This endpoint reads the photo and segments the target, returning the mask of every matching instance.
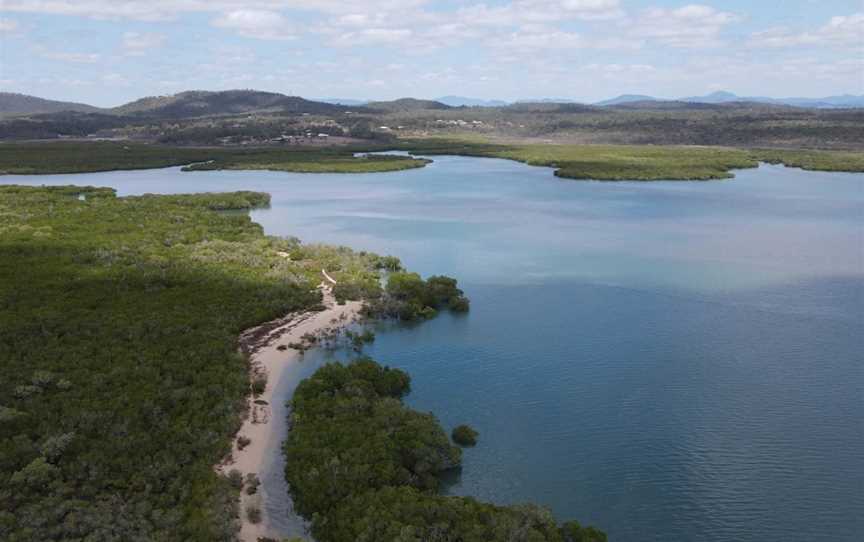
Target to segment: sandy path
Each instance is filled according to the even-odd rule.
[[[236,438],[232,450],[231,460],[219,465],[216,469],[225,474],[235,469],[245,476],[250,473],[260,474],[271,459],[274,450],[281,446],[287,412],[285,405],[284,386],[279,385],[284,369],[291,364],[300,362],[300,352],[290,348],[279,351],[278,347],[294,342],[301,342],[302,335],[345,326],[355,321],[362,305],[360,302],[349,302],[341,306],[336,303],[328,285],[322,284],[324,311],[299,313],[245,332],[243,337],[246,347],[251,353],[250,362],[253,374],[266,373],[268,377],[265,391],[255,399],[249,396],[249,414],[236,436],[250,438],[251,442],[240,451]],[[253,495],[246,495],[245,486],[240,499],[241,530],[239,538],[242,542],[256,542],[259,536],[280,539],[280,533],[272,532],[265,505],[266,492],[260,491]],[[246,510],[249,505],[259,508],[263,519],[255,525],[246,518]],[[255,402],[266,401],[266,405]]]

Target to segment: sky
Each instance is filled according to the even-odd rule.
[[[657,0],[0,0],[0,90],[111,107],[143,96],[164,95],[192,89],[216,90],[250,88],[315,98],[393,99],[406,96],[425,98],[454,95],[503,100],[563,98],[592,102],[622,94],[643,94],[671,98],[728,90],[744,96],[807,97],[864,93],[864,0],[708,0],[698,3]]]

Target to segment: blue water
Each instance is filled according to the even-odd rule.
[[[3,183],[113,185],[123,194],[261,189],[274,195],[272,209],[252,213],[269,233],[395,254],[412,270],[457,276],[473,303],[468,316],[444,315],[423,325],[382,329],[368,354],[412,373],[411,406],[435,412],[447,428],[465,421],[480,430],[480,445],[465,452],[463,473],[448,491],[502,503],[533,501],[550,507],[559,518],[597,524],[616,541],[854,541],[864,534],[864,175],[810,172],[770,165],[738,172],[735,180],[706,182],[606,183],[560,180],[548,170],[500,160],[438,156],[428,168],[395,173],[360,175],[311,175],[264,172],[180,172],[176,169],[41,177],[4,177]],[[314,370],[319,354],[291,373],[295,379]],[[277,461],[270,483],[279,478]]]

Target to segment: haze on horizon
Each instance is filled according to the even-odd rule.
[[[645,94],[667,99],[727,89],[743,96],[806,97],[864,93],[864,2],[853,0],[792,0],[780,6],[737,0],[692,3],[662,0],[364,0],[347,3],[334,0],[50,0],[4,0],[0,5],[0,90],[111,107],[143,96],[170,94],[191,89],[253,88],[313,98],[391,99],[406,96],[429,98],[453,94],[488,99],[516,100],[553,97],[593,102],[621,94]]]

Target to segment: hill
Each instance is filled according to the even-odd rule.
[[[595,112],[599,110],[596,107],[574,102],[540,101],[536,102],[517,102],[502,109],[510,112],[523,113],[529,112],[534,113],[572,113]]]
[[[440,102],[432,100],[423,100],[411,98],[403,98],[391,101],[383,101],[371,102],[367,104],[368,108],[381,111],[394,112],[402,112],[428,110],[445,110],[452,109],[452,107]]]
[[[653,97],[645,95],[625,94],[614,98],[601,101],[593,104],[599,106],[611,106],[639,102],[646,102],[657,101],[657,99]]]
[[[762,96],[748,96],[742,97],[728,91],[719,91],[703,96],[681,98],[681,101],[705,103],[723,104],[737,102],[744,102],[812,108],[859,108],[864,107],[864,95],[859,96],[851,95],[832,96],[820,98],[802,98],[798,97],[786,98],[774,98]]]
[[[597,102],[595,105],[608,107],[630,105],[634,108],[647,108],[649,103],[682,103],[720,105],[745,103],[751,106],[755,104],[825,109],[846,108],[864,108],[864,95],[842,95],[819,98],[802,98],[798,97],[786,98],[774,98],[762,96],[740,96],[727,91],[718,91],[702,96],[693,96],[670,100],[644,95],[623,95],[610,99]],[[656,104],[653,108],[660,108]]]
[[[230,90],[228,91],[187,91],[174,95],[143,98],[112,109],[114,114],[144,117],[163,118],[183,118],[240,114],[258,112],[329,114],[345,111],[344,106],[312,101],[303,98],[275,93],[250,90]]]
[[[81,112],[98,112],[102,110],[97,107],[81,103],[58,101],[46,99],[28,95],[16,93],[0,92],[0,115],[4,116],[23,115],[64,112],[68,111]]]
[[[364,106],[368,104],[368,100],[364,100],[347,98],[317,98],[313,101],[336,105],[351,106]]]

